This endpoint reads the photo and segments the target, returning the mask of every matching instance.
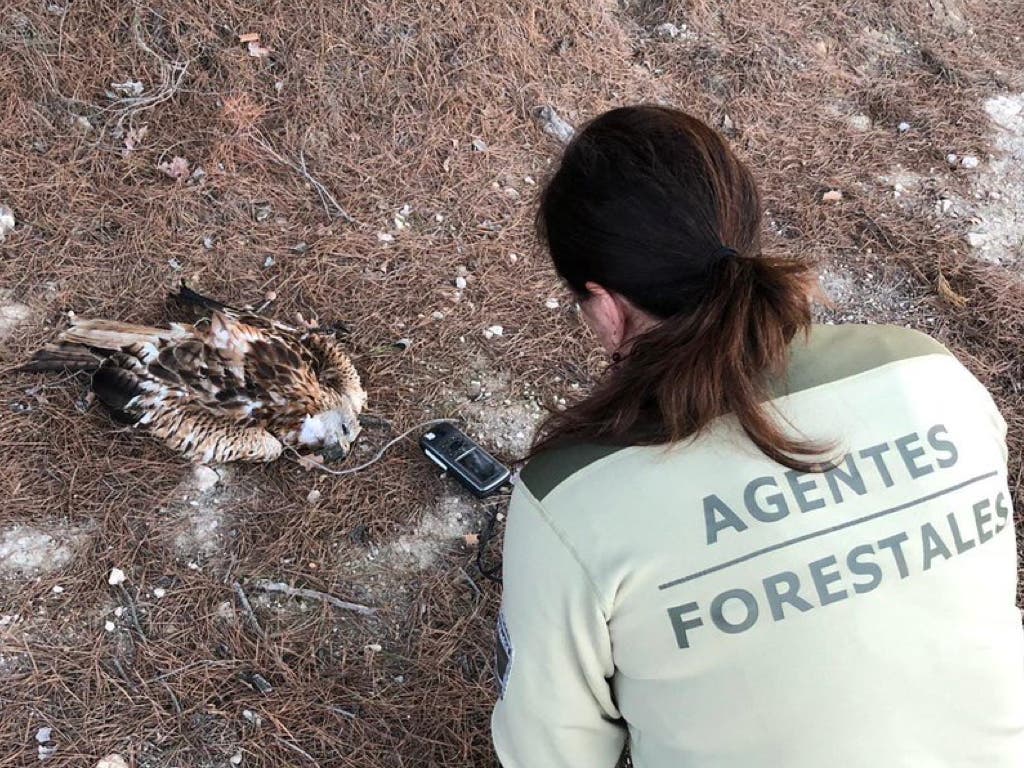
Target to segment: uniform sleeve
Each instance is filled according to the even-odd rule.
[[[502,609],[498,624],[497,654],[500,697],[492,717],[493,740],[503,768],[613,768],[619,760],[627,735],[612,697],[609,681],[614,671],[606,616],[590,578],[530,493],[521,486],[515,491],[509,512],[504,544]]]

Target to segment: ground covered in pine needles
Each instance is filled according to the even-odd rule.
[[[0,367],[12,367],[67,324],[69,313],[159,324],[177,318],[164,295],[181,280],[231,303],[276,296],[273,312],[345,322],[376,413],[392,421],[395,434],[432,417],[456,417],[509,462],[521,454],[542,411],[584,391],[603,365],[531,235],[534,200],[568,128],[611,106],[650,100],[684,107],[725,131],[753,167],[765,190],[767,250],[819,262],[835,305],[828,319],[908,324],[940,337],[992,389],[1009,423],[1018,508],[1024,415],[1024,219],[1024,127],[1020,7],[977,0],[810,2],[658,2],[651,0],[253,2],[36,0],[0,5],[0,206],[0,339]],[[82,379],[0,376],[0,766],[90,766],[115,752],[130,766],[494,766],[487,726],[493,700],[492,625],[501,590],[477,568],[478,533],[503,504],[470,502],[404,442],[366,473],[332,478],[291,463],[196,473],[156,445],[119,430],[85,398]],[[371,455],[390,433],[367,429],[361,455]],[[317,594],[375,607],[371,616],[340,608]],[[266,583],[318,593],[284,594]]]

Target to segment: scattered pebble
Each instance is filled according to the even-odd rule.
[[[514,253],[510,253],[508,258],[509,258],[510,263],[514,264],[517,263],[518,259],[518,254]]]
[[[108,584],[115,586],[122,584],[126,581],[126,574],[122,569],[116,567],[112,568],[108,577]]]
[[[120,754],[113,753],[103,758],[96,764],[95,768],[129,768],[129,764],[127,762]]]
[[[949,213],[952,209],[953,205],[952,201],[946,198],[939,200],[936,207],[939,213],[945,214]]]
[[[843,193],[839,190],[827,190],[822,196],[822,202],[837,202],[843,199]]]
[[[868,115],[860,113],[849,116],[847,121],[850,127],[857,132],[868,132],[872,127],[872,123],[871,119]]]
[[[204,465],[197,465],[193,470],[193,487],[200,493],[204,493],[215,487],[220,480],[220,476],[216,470]]]
[[[168,260],[168,265],[172,270],[179,271],[182,269],[182,264],[176,258],[172,258]]]
[[[37,752],[40,761],[44,761],[52,757],[57,751],[56,745],[52,743],[52,728],[48,727],[42,727],[38,729],[35,737],[38,745]]]
[[[0,205],[0,242],[3,242],[7,234],[14,229],[16,223],[13,212],[10,208],[4,205]]]
[[[483,140],[478,138],[473,140],[472,145],[473,149],[479,152],[486,152],[488,149],[488,144]]]
[[[260,727],[262,724],[262,719],[260,715],[248,709],[244,709],[242,713],[243,717],[249,722],[256,727]]]
[[[971,232],[966,235],[966,240],[971,247],[977,248],[983,246],[988,239],[986,234],[977,232]]]
[[[485,337],[489,339],[495,337],[499,337],[503,336],[504,332],[503,326],[499,325],[493,325],[485,329],[484,333]]]
[[[110,83],[110,88],[122,97],[136,97],[141,96],[144,91],[144,87],[142,82],[134,80],[128,80],[121,83]]]
[[[233,765],[240,765],[243,760],[243,756],[241,752],[237,752],[229,758],[229,762]]]
[[[535,179],[531,176],[527,175],[528,176],[524,176],[523,181],[528,185],[532,186],[536,184],[536,183]]]
[[[559,300],[556,298],[548,298],[545,303],[545,307],[551,310],[555,310],[559,308],[560,304]]]
[[[157,587],[152,590],[153,597],[160,599],[166,596],[166,589],[161,587]]]
[[[511,187],[507,187],[504,189],[504,193],[509,199],[516,200],[520,198],[520,193],[515,188]]]
[[[308,243],[304,242],[300,242],[295,245],[290,247],[289,250],[294,253],[301,255],[306,253],[309,249]]]
[[[900,122],[898,125],[898,131],[901,133],[905,133],[910,130],[911,126],[908,122]]]
[[[972,155],[965,155],[960,162],[962,166],[967,169],[973,169],[978,167],[980,163],[979,157]]]
[[[534,116],[543,132],[563,143],[567,143],[574,137],[575,129],[559,115],[555,109],[549,105],[542,105],[534,110]]]
[[[184,157],[176,156],[169,161],[164,161],[157,165],[157,168],[172,179],[179,180],[187,178],[190,174],[189,162]]]
[[[60,594],[64,592],[64,587],[63,587],[59,585],[55,585],[52,589],[52,592],[56,594]]]
[[[272,211],[272,207],[266,202],[256,203],[254,207],[254,216],[257,222],[265,222],[271,217]]]
[[[949,153],[946,158],[948,164],[952,167],[958,166],[959,159],[958,155],[954,153]]]
[[[679,37],[681,33],[680,29],[674,24],[667,22],[660,24],[653,29],[654,36],[663,39],[675,39]]]
[[[275,259],[271,256],[267,256],[264,261],[263,265],[266,269],[275,265]]]
[[[125,609],[123,606],[119,606],[114,609],[114,613],[115,617],[119,618],[123,616]]]
[[[445,216],[441,213],[436,213],[434,217],[435,221],[439,223],[443,222],[445,220]]]
[[[383,232],[377,232],[377,238],[380,242],[389,243],[394,241],[394,236],[389,233]]]
[[[111,633],[115,631],[116,627],[115,622],[108,620],[104,624],[104,628],[106,632]]]
[[[311,489],[307,495],[306,499],[307,503],[312,504],[317,504],[321,500],[322,496],[322,492],[316,489]]]
[[[467,286],[467,282],[466,278],[462,276],[457,276],[454,282],[456,288],[460,290],[464,290]]]
[[[435,320],[439,321],[444,319],[445,315],[439,311],[434,311],[431,316]]]
[[[372,644],[368,644],[364,646],[364,650],[368,652],[382,652],[382,645],[375,643]]]

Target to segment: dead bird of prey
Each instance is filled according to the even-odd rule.
[[[115,418],[164,442],[169,448],[198,463],[269,462],[279,458],[285,446],[332,461],[346,457],[360,431],[359,416],[367,401],[358,372],[330,329],[292,327],[248,309],[236,309],[200,295],[183,285],[175,298],[207,315],[193,324],[172,323],[165,329],[104,320],[78,319],[51,344],[38,351],[21,370],[40,371],[75,370],[92,372],[92,390]]]

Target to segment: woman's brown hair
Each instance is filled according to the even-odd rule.
[[[810,293],[817,280],[809,264],[762,255],[760,241],[761,199],[751,173],[717,132],[685,112],[657,106],[639,106],[612,110],[591,121],[572,141],[543,193],[537,219],[538,233],[547,242],[556,269],[582,302],[587,299],[590,281],[619,294],[660,322],[633,341],[624,359],[613,365],[589,397],[565,411],[550,415],[534,448],[535,453],[564,443],[599,442],[627,445],[674,443],[699,434],[721,415],[732,414],[755,445],[770,458],[788,467],[806,471],[821,468],[811,457],[821,455],[822,447],[787,434],[766,407],[772,378],[785,372],[790,342],[811,325]]]

